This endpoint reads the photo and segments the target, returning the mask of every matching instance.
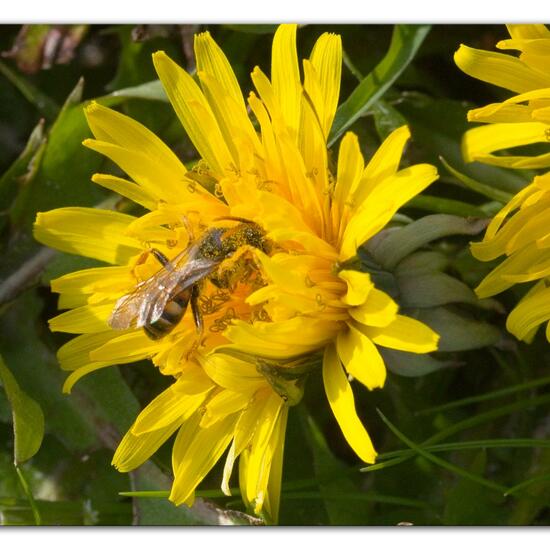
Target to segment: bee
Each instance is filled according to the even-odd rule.
[[[242,218],[222,218],[240,222],[232,228],[216,227],[207,230],[202,237],[170,260],[155,248],[150,251],[162,266],[157,272],[147,279],[139,283],[132,293],[123,296],[117,301],[108,322],[111,328],[119,330],[142,327],[150,338],[156,340],[170,333],[183,317],[190,303],[197,331],[202,333],[203,325],[201,309],[199,303],[200,292],[203,282],[208,279],[219,288],[232,288],[235,282],[231,272],[217,270],[221,263],[235,254],[242,246],[248,245],[269,254],[271,246],[260,226],[249,220]]]

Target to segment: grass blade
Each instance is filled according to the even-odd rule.
[[[39,526],[42,524],[42,520],[31,490],[20,466],[16,464],[15,468],[21,485],[30,505],[36,525]]]
[[[443,405],[428,408],[417,412],[416,415],[421,416],[432,414],[449,410],[472,404],[494,399],[525,390],[545,385],[550,384],[550,376],[549,376],[519,384],[491,392],[483,394],[449,402]]]
[[[509,405],[491,410],[469,418],[451,425],[421,443],[421,448],[425,448],[429,445],[445,439],[461,431],[465,430],[506,415],[526,408],[539,406],[550,402],[550,394],[531,399],[522,400]],[[384,469],[401,463],[415,456],[417,452],[411,448],[410,451],[403,451],[403,455],[361,469],[362,472],[369,472]]]
[[[444,167],[466,187],[489,198],[505,204],[514,196],[510,193],[478,181],[460,172],[454,168],[440,155],[440,160]]]
[[[476,440],[464,442],[456,442],[445,444],[440,444],[425,446],[421,447],[428,452],[445,452],[467,450],[476,450],[494,448],[550,448],[550,441],[542,439],[496,439],[492,440]],[[410,449],[404,449],[380,454],[379,458],[386,460],[396,458],[409,453]]]
[[[467,217],[477,217],[482,218],[486,217],[485,212],[476,206],[458,200],[450,199],[429,195],[418,195],[409,201],[405,207],[415,208],[431,212]]]
[[[459,476],[499,492],[505,494],[508,489],[506,487],[467,471],[453,464],[439,458],[433,455],[420,446],[414,443],[403,434],[385,417],[381,411],[377,409],[379,415],[383,421],[394,434],[399,439],[419,455],[432,463],[450,471]]]

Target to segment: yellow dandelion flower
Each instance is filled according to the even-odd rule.
[[[510,38],[496,43],[499,49],[520,51],[519,57],[510,55],[473,49],[463,45],[455,54],[455,61],[462,70],[471,76],[509,90],[517,94],[504,101],[469,111],[468,120],[489,124],[466,131],[463,142],[463,152],[467,161],[478,161],[504,167],[524,169],[544,169],[550,167],[550,153],[547,146],[550,136],[550,30],[543,24],[507,25]],[[490,261],[505,255],[505,259],[481,282],[476,291],[481,298],[497,294],[518,283],[538,281],[520,301],[507,318],[507,329],[520,340],[531,341],[539,325],[550,320],[550,302],[547,289],[550,272],[550,257],[548,253],[550,210],[550,171],[535,177],[531,183],[515,195],[492,220],[482,241],[471,245],[472,254],[479,260]],[[537,154],[509,154],[508,149],[529,145],[538,147]],[[550,333],[547,327],[547,337],[550,341]]]
[[[222,488],[228,494],[232,468],[238,457],[241,494],[247,506],[276,522],[279,499],[287,408],[301,399],[304,380],[319,356],[323,356],[323,378],[328,400],[348,442],[364,462],[373,463],[377,452],[356,413],[350,376],[371,389],[383,386],[387,372],[377,346],[425,354],[437,348],[438,335],[425,325],[398,312],[398,305],[365,274],[352,269],[357,248],[384,228],[398,209],[437,178],[435,167],[420,164],[399,170],[401,156],[410,132],[403,126],[390,135],[366,166],[355,135],[348,133],[341,142],[336,170],[328,164],[327,138],[338,105],[342,53],[340,37],[325,32],[317,41],[309,58],[304,60],[302,82],[296,47],[296,25],[281,25],[274,36],[270,79],[257,67],[251,74],[255,89],[245,101],[229,62],[207,31],[195,37],[198,82],[161,51],[152,58],[169,99],[201,158],[189,171],[158,138],[133,119],[93,103],[85,110],[94,138],[83,143],[114,161],[132,180],[97,173],[92,180],[150,210],[141,216],[84,208],[66,208],[39,214],[34,228],[37,239],[58,249],[95,258],[114,265],[71,273],[52,282],[52,289],[60,294],[59,307],[70,310],[51,320],[51,329],[80,334],[58,350],[62,368],[71,371],[64,388],[67,392],[82,375],[103,367],[148,358],[175,382],[144,409],[117,448],[113,463],[122,472],[141,465],[176,431],[172,455],[174,478],[170,499],[177,504],[192,504],[195,488],[227,449]]]

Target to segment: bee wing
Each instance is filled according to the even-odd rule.
[[[182,252],[164,268],[160,270],[149,278],[138,285],[134,291],[121,297],[116,303],[108,322],[111,327],[118,330],[134,327],[141,327],[147,324],[153,323],[160,318],[175,288],[179,286],[181,291],[188,288],[209,274],[217,264],[211,260],[193,259],[196,251],[192,248]]]
[[[153,323],[161,317],[167,303],[174,294],[173,291],[177,288],[178,293],[190,287],[211,273],[213,269],[219,262],[205,259],[197,259],[186,263],[180,270],[176,270],[168,273],[162,277],[161,281],[157,281],[158,289],[155,299],[147,300],[144,309],[140,313],[138,320],[138,326]]]

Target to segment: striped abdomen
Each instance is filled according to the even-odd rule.
[[[143,327],[148,336],[153,339],[159,339],[171,332],[183,317],[187,309],[188,304],[192,297],[194,290],[194,285],[179,291],[180,287],[176,287],[174,294],[167,303],[159,319],[152,323],[146,324]]]

